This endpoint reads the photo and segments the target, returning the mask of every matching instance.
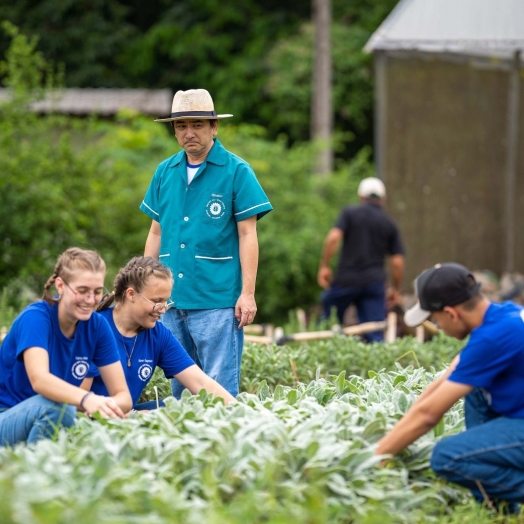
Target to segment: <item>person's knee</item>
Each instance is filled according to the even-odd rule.
[[[451,447],[450,443],[449,439],[444,439],[438,442],[435,446],[432,453],[430,463],[432,469],[438,476],[445,477],[450,473],[448,468],[450,463],[453,459]]]
[[[40,418],[48,422],[57,427],[70,427],[74,425],[76,417],[76,408],[70,405],[53,402],[49,402],[42,410]]]

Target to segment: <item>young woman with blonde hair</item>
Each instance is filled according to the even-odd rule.
[[[97,252],[72,247],[59,256],[53,275],[47,281],[42,299],[26,307],[15,320],[2,344],[0,351],[0,445],[13,445],[19,442],[34,442],[42,438],[54,436],[58,427],[73,425],[77,409],[90,415],[96,413],[109,418],[120,418],[131,408],[131,400],[113,336],[106,321],[94,311],[103,295],[106,265]],[[92,362],[97,366],[109,393],[98,395],[80,388]],[[52,296],[50,290],[54,285],[59,296]]]

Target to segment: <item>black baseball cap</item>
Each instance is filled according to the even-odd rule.
[[[447,306],[453,306],[463,303],[478,294],[480,285],[468,269],[462,265],[455,263],[442,263],[422,272],[415,281],[415,292],[418,298],[418,303],[406,312],[404,318],[405,324],[410,327],[418,326],[428,318],[432,312],[441,311]]]

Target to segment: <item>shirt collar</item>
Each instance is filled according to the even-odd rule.
[[[201,163],[209,162],[218,165],[225,165],[227,158],[227,152],[218,139],[214,137],[214,145],[213,145],[204,161]],[[169,163],[169,167],[178,167],[183,161],[185,164],[187,158],[184,149],[178,153],[174,155]]]

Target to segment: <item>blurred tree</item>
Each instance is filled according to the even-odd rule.
[[[311,140],[318,143],[318,149],[316,163],[316,172],[323,175],[328,175],[333,171],[334,154],[332,141],[333,129],[332,78],[331,26],[331,0],[313,0],[314,51],[313,56],[312,83]]]
[[[169,0],[23,0],[0,0],[0,19],[10,19],[26,33],[40,35],[38,47],[50,61],[65,65],[65,85],[73,87],[138,87],[183,89],[205,87],[212,93],[218,110],[234,113],[236,122],[254,123],[268,128],[272,138],[283,132],[289,144],[309,139],[311,104],[311,3],[295,0],[186,0],[180,3]],[[355,2],[332,0],[335,25],[332,30],[333,56],[333,102],[335,110],[335,128],[339,142],[338,158],[349,159],[363,146],[372,144],[372,84],[371,57],[363,55],[362,46],[395,4],[397,0],[362,0]],[[7,48],[8,39],[2,36],[0,40],[0,55]]]
[[[27,286],[37,293],[52,270],[58,254],[73,245],[99,250],[108,265],[108,288],[118,268],[131,257],[142,252],[150,221],[138,208],[158,163],[180,150],[176,139],[150,118],[130,112],[119,114],[113,122],[34,114],[29,108],[34,92],[42,94],[56,83],[52,70],[36,48],[36,40],[27,38],[9,26],[12,41],[0,68],[5,73],[4,82],[15,96],[0,106],[0,288],[7,287],[11,297]],[[320,291],[315,278],[323,238],[335,219],[341,206],[355,198],[357,185],[360,179],[373,173],[369,148],[364,149],[349,162],[340,162],[331,178],[324,180],[309,175],[315,152],[308,142],[299,142],[289,147],[284,137],[270,141],[267,131],[259,125],[224,123],[219,127],[219,137],[226,147],[246,160],[253,166],[275,209],[258,227],[260,243],[260,260],[257,284],[258,320],[275,322],[287,319],[288,310],[315,305]]]
[[[138,29],[127,22],[126,17],[129,12],[125,1],[113,0],[20,0],[14,1],[0,0],[0,20],[10,20],[26,34],[39,35],[39,49],[49,61],[65,66],[66,73],[65,84],[71,87],[128,87],[128,73],[118,66],[121,53],[131,41],[139,36]],[[0,39],[1,52],[5,51],[10,41],[4,37]]]

